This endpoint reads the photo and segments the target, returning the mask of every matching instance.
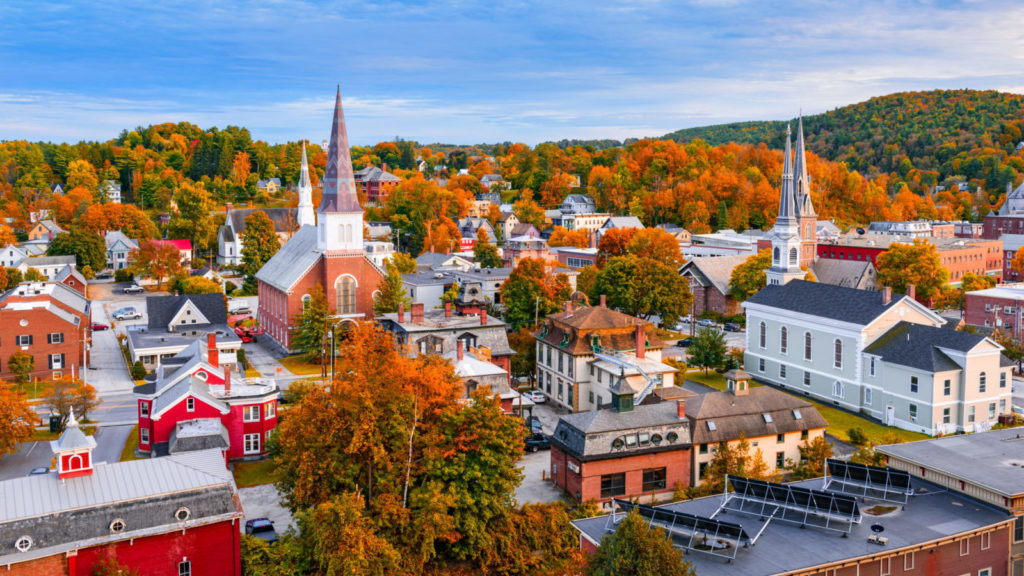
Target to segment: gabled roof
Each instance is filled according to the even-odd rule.
[[[983,335],[905,322],[900,322],[864,349],[865,353],[879,356],[886,362],[932,372],[938,372],[961,369],[960,365],[950,358],[942,349],[965,353],[972,350],[988,339]]]
[[[357,174],[356,179],[363,182],[401,182],[400,178],[375,166],[370,166],[361,170]]]
[[[882,304],[883,292],[868,291],[816,282],[793,280],[783,285],[768,285],[748,299],[744,305],[753,304],[862,325],[867,325],[888,310],[908,299],[905,295],[893,294],[889,304]]]
[[[634,216],[611,216],[602,227],[606,229],[615,228],[635,228],[642,229],[644,226],[639,218]]]
[[[317,236],[315,227],[307,225],[299,229],[264,265],[256,274],[256,279],[266,283],[281,291],[287,292],[318,262],[322,254],[317,248]]]
[[[171,321],[188,302],[196,307],[211,324],[227,324],[227,317],[223,294],[214,293],[212,294],[199,294],[160,296],[148,296],[146,302],[148,317],[148,326],[150,330],[167,330]]]
[[[653,327],[642,319],[624,314],[603,306],[590,306],[577,309],[567,315],[565,312],[549,315],[545,334],[545,326],[535,333],[536,338],[569,353],[576,354],[592,354],[592,344],[586,332],[597,330],[616,330],[612,333],[601,333],[599,345],[607,351],[627,351],[636,349],[635,326],[644,326],[646,334],[646,348],[651,349],[660,349],[665,347],[665,343],[658,337]]]
[[[84,285],[86,284],[86,280],[75,268],[70,265],[67,265],[57,273],[53,279],[57,282],[64,282],[69,277],[73,277]]]
[[[736,267],[746,261],[750,257],[748,253],[739,255],[712,257],[701,257],[695,258],[684,264],[680,269],[680,274],[684,274],[690,270],[706,279],[720,292],[727,295],[729,291],[732,272]]]
[[[119,244],[130,250],[139,248],[138,242],[126,236],[125,234],[118,230],[118,231],[108,231],[104,237],[106,248],[108,251],[118,246]]]
[[[873,264],[868,260],[861,261],[826,258],[820,258],[813,262],[811,269],[819,282],[827,284],[852,288],[859,288],[863,285],[869,285],[873,287],[875,283],[875,269]]]
[[[735,440],[743,433],[749,438],[828,427],[828,423],[809,402],[767,386],[749,387],[746,395],[736,395],[724,391],[708,392],[686,400],[686,415],[693,420],[691,435],[695,444],[713,443]],[[770,422],[763,415],[770,414]],[[713,421],[713,427],[707,424]]]
[[[48,220],[41,220],[38,224],[54,234],[58,234],[66,232],[55,221],[47,219]]]
[[[277,186],[281,186],[281,182],[280,178],[271,178],[269,179],[262,179],[257,181],[257,187],[261,188],[266,187],[268,183],[272,183]]]
[[[502,212],[498,219],[499,222],[506,222],[511,219],[514,218],[518,219],[513,212]]]
[[[241,234],[245,229],[245,221],[248,216],[255,212],[260,211],[266,214],[274,224],[275,231],[279,233],[288,232],[294,230],[297,226],[296,209],[292,208],[262,208],[258,209],[233,209],[228,212],[228,218],[230,219],[233,230],[236,234]]]

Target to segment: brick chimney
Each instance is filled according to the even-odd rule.
[[[233,204],[229,202],[225,204],[225,210],[226,212],[230,211],[233,207]]]
[[[207,355],[208,363],[215,368],[219,366],[219,351],[216,344],[216,332],[211,332],[207,334]]]
[[[386,172],[388,171],[388,166],[386,163],[382,163],[381,171]]]
[[[567,300],[564,304],[564,311],[567,315],[572,313],[573,309],[571,300]]]
[[[638,325],[635,332],[636,342],[636,357],[639,359],[645,359],[646,337],[645,330],[643,325]]]
[[[231,389],[231,368],[228,364],[223,367],[224,375],[224,390],[226,395],[230,393]]]
[[[915,284],[908,284],[906,287],[906,295],[911,299],[916,299],[916,288]]]
[[[677,399],[676,403],[677,405],[677,419],[682,420],[686,418],[685,411],[685,399]]]
[[[486,309],[481,308],[480,313],[480,322],[481,326],[486,326],[487,324],[487,313]]]
[[[424,318],[424,304],[420,302],[416,302],[412,304],[411,313],[411,322],[422,322]]]
[[[452,305],[450,301],[446,301],[445,303],[444,301],[444,314],[445,318],[450,318],[452,314]]]
[[[606,307],[606,296],[605,294],[601,294],[599,300],[600,307]]]
[[[398,308],[397,314],[398,320],[401,323],[405,321],[405,308],[404,303],[399,303]]]
[[[463,340],[459,339],[457,341],[457,361],[461,362],[464,358],[464,344]]]
[[[884,286],[882,292],[882,304],[887,305],[891,302],[892,296],[892,289],[888,286]]]

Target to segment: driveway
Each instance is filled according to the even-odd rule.
[[[563,501],[562,492],[550,480],[550,451],[545,450],[532,453],[525,453],[517,467],[524,473],[522,482],[515,492],[515,498],[517,506],[527,503],[549,503]]]
[[[281,504],[281,497],[272,483],[244,488],[239,488],[238,492],[245,515],[246,520],[258,518],[269,518],[274,524],[276,532],[281,536],[288,528],[293,526],[293,520],[290,511]],[[240,526],[240,530],[244,533],[244,521]]]
[[[134,383],[129,374],[118,343],[115,329],[100,331],[93,331],[90,366],[86,377],[89,383],[94,386],[101,397],[112,394],[130,393],[134,387]],[[112,320],[109,315],[110,302],[94,301],[92,312],[92,321],[113,325]]]

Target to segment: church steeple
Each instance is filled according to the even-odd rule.
[[[787,129],[784,160],[780,196],[779,210],[775,227],[779,228],[780,224],[786,226],[796,226],[795,218],[797,209],[793,183],[793,173],[791,139],[791,129],[787,124]]]
[[[795,278],[802,278],[804,274],[800,268],[800,238],[798,214],[799,213],[794,182],[794,168],[792,158],[792,141],[791,128],[787,126],[786,142],[779,205],[779,213],[770,236],[772,244],[772,265],[766,272],[768,285],[782,285]]]
[[[802,119],[802,114],[798,122],[798,130],[795,160],[795,194],[800,216],[816,216],[812,203],[810,193],[810,183],[807,171],[807,167]]]
[[[312,201],[312,186],[309,176],[307,156],[305,142],[303,142],[302,149],[302,155],[300,177],[298,188],[297,222],[300,227],[308,225],[315,226],[316,222]]]
[[[322,201],[317,210],[318,216],[318,250],[323,251],[343,251],[347,252],[363,250],[363,211],[359,203],[353,174],[347,132],[342,105],[339,85],[334,111],[331,137],[327,147],[328,157],[325,174],[322,180]]]

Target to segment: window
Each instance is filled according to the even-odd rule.
[[[805,332],[804,339],[804,354],[805,360],[811,360],[812,350],[811,335],[809,332]]]
[[[946,379],[944,380],[943,391],[943,395],[946,396],[950,396],[951,394],[951,381],[950,379]]]
[[[780,433],[778,434],[777,435],[777,443],[781,444],[785,442],[785,435],[784,433]]]
[[[811,377],[810,372],[805,371],[803,374],[803,383],[806,387],[811,385]]]
[[[773,259],[776,264],[780,261],[780,251],[778,247],[773,248]]]
[[[186,408],[188,412],[193,412],[195,409],[195,399],[192,397],[188,397],[186,401]]]
[[[123,519],[118,518],[113,520],[109,526],[110,532],[114,534],[118,534],[122,533],[125,529],[126,525]]]
[[[796,265],[798,262],[798,253],[796,248],[791,248],[789,254],[789,265]]]
[[[975,415],[976,413],[975,406],[969,406],[967,410],[967,419],[968,423],[974,423],[975,421]]]
[[[834,342],[834,368],[842,368],[842,344],[841,340],[837,339]]]
[[[915,561],[915,556],[914,552],[909,552],[904,555],[904,571],[909,571],[914,569]]]
[[[873,396],[873,392],[871,388],[864,388],[864,404],[869,406],[872,404]]]
[[[625,473],[619,473],[617,474],[605,475],[601,476],[601,498],[609,498],[624,495],[626,491],[625,480]]]
[[[140,410],[140,417],[145,418],[149,418],[149,402],[143,401],[139,402]]]
[[[149,444],[149,428],[140,428],[139,432],[140,434],[140,444]]]
[[[184,560],[178,563],[178,576],[192,576],[191,567],[190,561]]]
[[[766,326],[765,322],[761,322],[759,326],[759,345],[761,349],[766,348]]]
[[[264,418],[268,419],[272,418],[276,416],[276,403],[272,401],[265,404],[265,411]]]
[[[335,286],[337,294],[337,314],[356,314],[356,282],[354,278],[346,275],[338,279]]]
[[[698,473],[698,480],[702,480],[706,477],[708,465],[707,461],[699,464]]]
[[[982,393],[986,392],[987,378],[985,371],[979,374],[979,392]]]
[[[839,381],[835,381],[833,387],[833,396],[840,398],[844,397],[844,387],[843,383]]]
[[[965,538],[960,541],[959,545],[960,551],[960,556],[964,556],[970,553],[970,538]]]
[[[254,422],[259,421],[260,417],[260,410],[258,405],[254,406],[247,406],[243,407],[243,422]]]
[[[912,402],[909,406],[909,416],[911,421],[916,423],[918,415],[918,406]]]
[[[561,372],[563,371],[564,363],[564,354],[561,352],[559,352],[558,357],[558,365],[557,369],[560,373]]]
[[[64,342],[64,333],[52,333],[48,335],[48,344],[60,344]]]
[[[917,393],[919,390],[919,381],[917,376],[911,376],[910,391],[912,393]]]
[[[991,576],[991,568],[985,568],[978,571],[978,576]]]
[[[1020,515],[1022,516],[1017,516],[1014,522],[1013,533],[1013,540],[1015,543],[1024,542],[1024,515]]]
[[[63,354],[49,354],[49,364],[51,369],[62,369],[64,356]]]
[[[708,454],[708,444],[704,443],[699,446],[699,454]]]
[[[943,408],[942,419],[943,424],[951,424],[951,410],[949,407]]]
[[[260,453],[260,433],[244,434],[244,453],[249,454]]]
[[[992,402],[994,403],[989,403],[988,408],[988,419],[991,420],[995,419],[996,415],[996,403]]]
[[[991,533],[987,532],[980,535],[980,549],[985,550],[989,549],[991,544]]]
[[[781,451],[776,453],[776,458],[775,465],[777,469],[781,469],[785,467],[785,453]]]
[[[869,368],[870,376],[875,376],[875,358],[871,356],[869,363]]]
[[[1000,373],[1000,382],[999,386],[1000,388],[1004,388],[1006,387],[1007,379],[1007,375],[1005,372],[1001,372],[1003,373]]]
[[[549,345],[546,350],[546,365],[549,367],[553,366],[552,365],[551,348]]]
[[[788,331],[786,327],[782,327],[780,330],[780,351],[782,354],[786,354],[788,349]]]
[[[642,490],[646,492],[658,490],[664,490],[666,486],[666,468],[661,468],[647,469],[643,471],[642,482]]]
[[[999,413],[1001,414],[1006,412],[1006,399],[1004,398],[1005,399],[1000,399],[999,404]]]
[[[780,364],[779,369],[779,375],[780,379],[785,379],[786,377],[786,365],[782,364]]]
[[[759,359],[759,371],[761,372],[765,372],[765,361],[763,358]]]
[[[803,430],[801,433],[801,441],[808,440],[809,436],[809,432],[807,430]]]
[[[887,557],[879,560],[879,576],[889,576],[891,573],[891,558]]]
[[[594,402],[594,395],[593,391],[589,391],[588,396],[588,400],[590,404],[593,404]]]
[[[32,345],[32,335],[19,335],[16,337],[17,345],[20,346],[28,346]]]

